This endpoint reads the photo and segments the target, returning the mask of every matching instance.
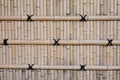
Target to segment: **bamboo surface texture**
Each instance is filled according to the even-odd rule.
[[[31,19],[34,21],[77,21],[78,20],[79,21],[83,18],[80,16],[31,16]],[[120,20],[120,16],[86,16],[85,18],[83,14],[83,16],[84,18],[89,21],[102,21],[100,20],[107,21],[114,21],[112,20],[119,21]],[[26,16],[0,16],[0,21],[26,21],[28,17]]]

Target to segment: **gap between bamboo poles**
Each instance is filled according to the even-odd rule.
[[[31,16],[31,20],[36,21],[68,21],[66,20],[70,21],[68,20],[77,21],[83,19],[90,21],[91,21],[106,20],[104,21],[108,20],[110,21],[114,20],[118,20],[119,21],[120,20],[120,16],[85,16],[87,17],[83,16],[84,17],[78,16]],[[26,21],[28,18],[28,16],[0,16],[0,21]]]
[[[107,45],[109,42],[106,40],[61,40],[57,42],[59,45],[80,45],[78,44],[83,45]],[[51,40],[8,40],[7,43],[9,45],[51,45],[55,44],[55,41]],[[110,43],[113,45],[120,45],[120,40],[114,40]],[[0,45],[3,45],[5,43],[2,41],[0,41]]]
[[[80,70],[81,68],[81,66],[77,65],[72,65],[68,66],[70,65],[65,66],[61,65],[35,65],[31,67],[34,69],[47,70]],[[120,70],[120,66],[85,66],[85,70]],[[26,69],[30,67],[27,65],[0,65],[0,69]]]

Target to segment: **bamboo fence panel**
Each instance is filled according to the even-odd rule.
[[[89,80],[87,79],[94,80],[120,80],[120,72],[118,69],[112,70],[110,68],[115,68],[116,65],[119,69],[120,56],[119,52],[119,26],[120,14],[119,10],[120,0],[0,0],[0,35],[0,66],[5,65],[14,65],[14,67],[19,67],[25,65],[25,69],[0,69],[0,80],[35,80],[39,79],[43,80],[47,79],[66,80],[75,80],[84,79]],[[28,66],[27,64],[36,64],[32,67],[37,69],[39,70],[35,70],[27,70]],[[80,14],[81,15],[87,15],[86,19],[89,21],[82,23]],[[108,43],[107,39],[113,39],[113,46],[104,46]],[[53,46],[54,42],[53,39],[59,39],[60,37],[59,46]],[[87,71],[80,71],[80,64],[86,65]],[[32,18],[35,21],[27,21],[27,15],[33,15]],[[9,45],[5,46],[3,44],[3,40],[8,38],[9,40],[7,41]],[[97,65],[96,70],[90,68],[96,68],[92,67]],[[65,70],[66,66],[71,69]],[[40,70],[37,68],[42,68],[44,70],[40,69]],[[73,70],[77,68],[79,70]],[[108,68],[109,67],[109,70],[105,70]],[[103,69],[104,70],[100,70],[100,68]],[[62,67],[63,69],[59,69]]]

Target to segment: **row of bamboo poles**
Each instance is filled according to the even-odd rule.
[[[107,47],[99,45],[92,45],[94,46],[88,45],[62,45],[58,46],[48,45],[7,45],[9,46],[0,45],[0,65],[23,65],[27,64],[46,65],[55,65],[55,66],[59,65],[64,66],[85,64],[89,66],[94,66],[92,65],[99,66],[118,66],[119,68],[120,62],[120,53],[119,55],[120,50],[120,46],[116,45],[111,47],[111,46]],[[9,40],[51,40],[60,38],[62,40],[102,40],[111,39],[118,40],[120,39],[119,35],[120,33],[120,22],[115,20],[116,21],[89,21],[85,22],[75,21],[35,21],[31,22],[19,21],[0,21],[0,39],[2,42],[4,38],[8,38]],[[31,14],[35,16],[78,16],[80,19],[79,15],[82,14],[86,14],[89,16],[103,15],[110,16],[116,16],[120,15],[120,11],[118,10],[120,7],[120,0],[0,0],[0,12],[1,10],[0,16],[20,16],[24,15],[26,21],[26,15]],[[101,71],[97,71],[93,70],[89,71],[71,70],[36,70],[30,71],[32,70],[12,69],[0,69],[0,79],[3,80],[49,80],[47,79],[54,80],[120,80],[120,72],[119,70]]]
[[[0,27],[1,33],[0,40],[7,38],[10,40],[49,40],[58,39],[60,38],[62,40],[104,40],[111,39],[118,40],[120,39],[119,34],[120,25],[119,21],[86,21],[88,22],[72,21],[40,21],[29,22],[19,21],[1,21],[0,23]]]
[[[10,1],[4,0],[0,0],[1,8],[0,6],[1,10],[1,11],[0,15],[5,16],[17,16],[31,14],[43,16],[54,16],[58,15],[63,16],[68,16],[66,15],[75,16],[81,14],[79,13],[83,14],[94,15],[94,16],[99,15],[119,15],[119,13],[120,13],[118,9],[119,9],[120,5],[119,6],[120,2],[119,0],[43,0],[45,1],[41,0],[18,0],[20,1],[16,0],[8,0]]]

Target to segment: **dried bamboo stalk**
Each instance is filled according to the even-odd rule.
[[[49,70],[79,70],[80,68],[80,66],[74,65],[75,66],[71,66],[57,65],[34,65],[33,68],[34,69]],[[86,66],[85,69],[88,70],[120,70],[120,66]],[[10,65],[4,64],[6,65],[0,65],[0,69],[27,69],[28,67],[28,65]]]
[[[83,19],[79,16],[32,16],[31,19],[35,21],[39,21],[37,20],[42,21],[62,21],[71,20],[74,21]],[[88,16],[87,15],[86,20],[93,21],[99,21],[97,20],[101,21],[102,20],[106,21],[109,20],[107,21],[118,20],[119,21],[120,20],[120,16]],[[27,20],[27,16],[0,16],[0,21],[22,21],[20,20],[25,21]]]
[[[61,40],[57,43],[64,45],[66,44],[67,45],[80,45],[78,44],[83,45],[104,45],[108,44],[108,41],[106,40],[79,40],[81,41],[77,40]],[[8,43],[10,45],[45,45],[54,44],[54,41],[52,40],[40,40],[42,41],[36,40],[8,40],[7,44]],[[112,44],[115,45],[120,45],[120,41],[118,40],[113,40]],[[3,41],[0,41],[0,45],[4,44],[3,43]]]

